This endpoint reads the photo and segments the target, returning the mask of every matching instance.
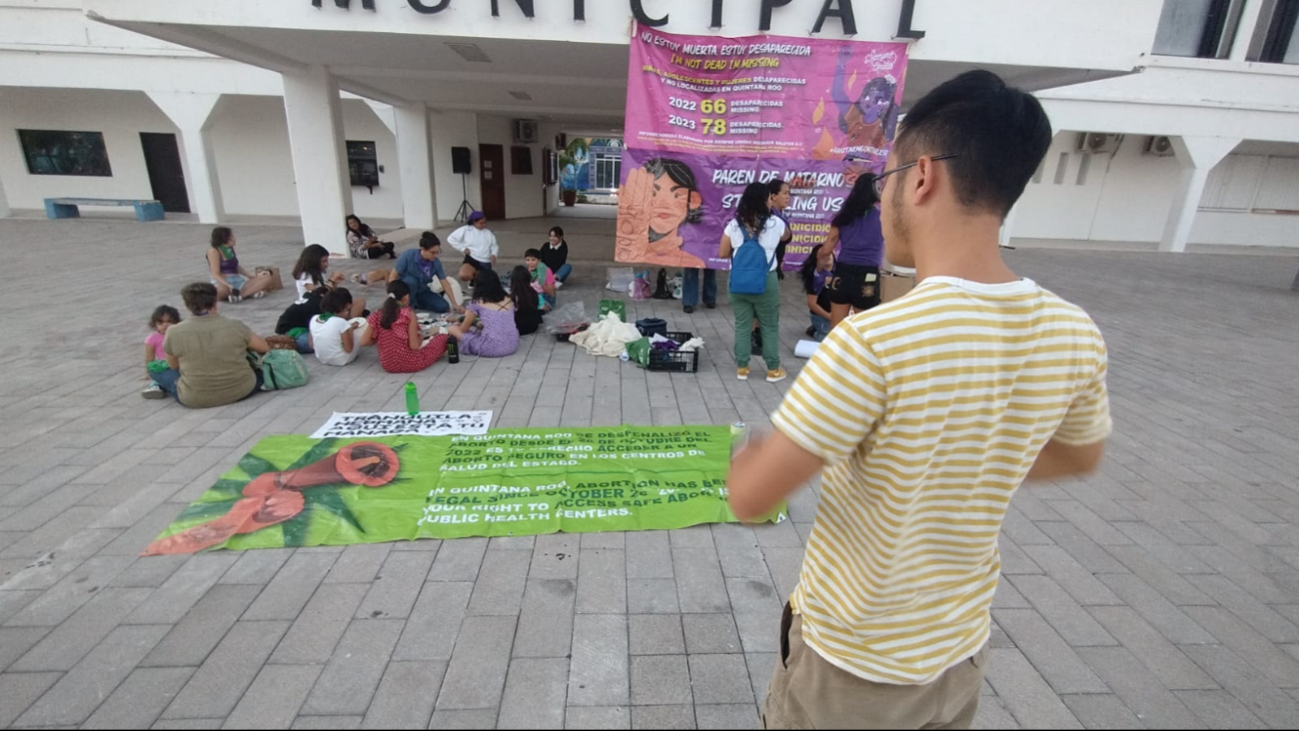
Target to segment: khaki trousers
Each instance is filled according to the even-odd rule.
[[[939,679],[927,685],[897,685],[873,683],[842,670],[828,662],[802,641],[801,618],[793,616],[790,607],[786,605],[782,623],[781,651],[769,687],[762,715],[765,729],[968,729],[977,711],[988,652],[986,644],[972,657],[947,670]]]

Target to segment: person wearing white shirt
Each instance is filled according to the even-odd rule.
[[[754,238],[763,251],[767,262],[767,280],[763,294],[742,294],[731,291],[730,300],[735,316],[735,353],[738,380],[747,380],[750,372],[749,363],[752,356],[752,323],[757,319],[762,333],[763,355],[767,368],[767,381],[773,383],[784,380],[788,375],[780,366],[778,333],[780,300],[779,283],[776,273],[777,263],[777,249],[786,229],[783,219],[771,214],[769,201],[770,196],[765,183],[751,183],[745,190],[737,207],[735,216],[727,225],[721,238],[719,258],[728,259],[745,244],[746,239]],[[732,285],[736,282],[732,273]]]
[[[447,243],[456,250],[465,253],[465,258],[459,271],[458,276],[461,281],[472,284],[476,277],[478,271],[492,268],[496,263],[499,247],[494,234],[486,228],[487,218],[481,211],[475,211],[468,217],[468,224],[451,233],[447,239]]]
[[[359,320],[350,320],[345,316],[349,306],[343,293],[334,290],[327,293],[321,300],[321,314],[311,318],[310,325],[311,340],[318,360],[324,365],[344,366],[355,360],[361,351],[361,336],[366,325]]]

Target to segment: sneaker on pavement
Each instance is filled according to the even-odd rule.
[[[562,289],[564,285],[564,281],[560,281],[556,280],[555,285],[556,290]]]
[[[260,299],[264,297],[266,293],[262,290],[251,295],[252,299]]]
[[[814,337],[817,331],[815,326],[809,326],[805,332],[808,337]]]
[[[683,311],[687,314],[692,314],[695,310],[694,306],[687,305],[683,307]]]
[[[710,302],[705,302],[705,307],[708,309],[716,309],[717,305],[718,304],[714,301]]]
[[[162,389],[158,383],[151,381],[147,387],[142,392],[142,397],[148,399],[162,399],[166,397],[166,392]]]
[[[785,380],[788,374],[783,368],[776,368],[778,369],[768,371],[766,380],[770,383],[776,383]]]
[[[746,367],[742,367],[737,369],[737,379],[745,382],[748,378],[750,373],[750,369]]]

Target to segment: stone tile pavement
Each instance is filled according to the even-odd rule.
[[[773,527],[707,526],[678,531],[353,546],[140,559],[137,554],[177,513],[264,435],[311,432],[333,411],[399,409],[404,378],[383,373],[372,353],[345,369],[314,368],[311,386],[204,412],[139,398],[144,318],[188,280],[201,279],[206,228],[194,225],[0,220],[11,338],[0,362],[0,727],[434,727],[752,727],[776,653],[778,608],[793,585],[816,504],[815,488],[792,499],[792,521]],[[1299,300],[1288,288],[1298,262],[1292,257],[1019,250],[1008,254],[1014,267],[1090,309],[1109,338],[1116,433],[1101,471],[1089,480],[1029,487],[1016,496],[1001,539],[1006,577],[996,597],[994,645],[979,727],[1295,727],[1299,717]],[[763,422],[787,386],[733,380],[727,308],[684,315],[670,303],[648,302],[631,308],[701,334],[710,345],[699,375],[652,374],[533,336],[514,357],[439,365],[416,377],[427,408],[491,408],[502,427]],[[239,228],[242,261],[290,266],[300,247],[295,228]],[[795,283],[786,281],[781,351],[788,365],[804,322]],[[223,308],[267,332],[289,295]],[[597,304],[600,264],[584,263],[562,297]],[[521,248],[546,227],[528,225],[506,247]]]

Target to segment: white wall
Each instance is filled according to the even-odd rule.
[[[1030,183],[1019,205],[1013,227],[1013,237],[1116,242],[1158,242],[1162,236],[1180,172],[1179,164],[1174,157],[1156,157],[1142,154],[1145,136],[1131,134],[1124,139],[1115,155],[1086,155],[1075,151],[1077,131],[1058,132],[1046,157],[1040,183]],[[1189,242],[1197,244],[1299,247],[1299,216],[1241,211],[1198,211]],[[1077,184],[1079,167],[1085,157],[1091,157],[1083,186]],[[1054,183],[1062,152],[1067,155],[1063,183]]]
[[[213,136],[219,177],[227,215],[298,216],[298,210],[283,98],[233,95],[223,98],[213,114]]]
[[[918,58],[976,64],[1013,64],[1130,70],[1152,45],[1163,0],[1090,0],[1086,2],[1044,2],[1040,0],[925,0],[916,4],[914,26],[929,34],[912,52]],[[315,9],[306,0],[287,2],[256,0],[224,0],[218,3],[201,3],[197,0],[86,0],[85,7],[113,20],[242,27],[301,28],[328,31],[433,34],[471,38],[562,39],[576,42],[627,44],[632,17],[627,0],[587,0],[584,23],[573,22],[571,2],[537,1],[535,19],[526,19],[513,1],[500,1],[501,17],[491,17],[490,2],[459,0],[437,15],[420,15],[405,2],[377,1],[375,11],[362,11],[357,1],[350,12],[332,6]],[[653,16],[670,15],[667,32],[706,35],[740,36],[758,33],[760,2],[727,2],[721,30],[710,29],[711,4],[702,0],[646,0],[646,12]],[[853,3],[860,40],[890,40],[897,30],[900,1],[857,0]],[[814,0],[797,0],[773,11],[771,34],[807,37],[823,4]],[[843,38],[839,20],[828,20],[821,37]]]
[[[43,198],[67,196],[119,198],[153,198],[139,136],[140,132],[178,133],[169,120],[142,92],[7,88],[0,88],[0,173],[10,206],[15,209],[43,209]],[[102,132],[113,176],[101,177],[33,175],[28,173],[16,129],[37,129]]]
[[[524,145],[532,151],[532,175],[515,175],[512,171],[512,154],[513,140],[512,119],[506,117],[478,115],[479,144],[499,144],[503,148],[505,183],[506,219],[543,216],[545,212],[542,187],[543,178],[540,158],[543,144]]]
[[[380,174],[380,185],[371,191],[365,187],[353,186],[351,190],[354,214],[364,220],[374,218],[402,219],[403,215],[400,172],[397,157],[395,136],[364,101],[357,99],[344,99],[341,103],[343,113],[345,136],[348,141],[375,141],[378,164],[384,169]]]
[[[479,180],[478,129],[477,114],[463,112],[433,112],[429,119],[430,139],[434,162],[434,175],[436,187],[436,215],[439,222],[444,225],[451,222],[464,197],[461,175],[453,173],[450,149],[455,146],[469,147],[471,153],[472,173],[466,177],[468,201],[476,209],[481,208],[481,193]]]

